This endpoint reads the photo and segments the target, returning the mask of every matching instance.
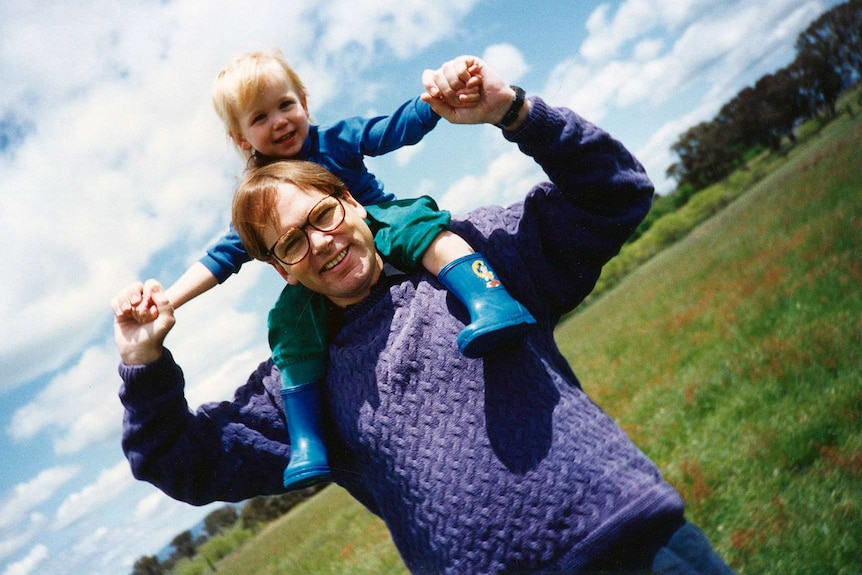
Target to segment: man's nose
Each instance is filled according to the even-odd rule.
[[[310,248],[314,253],[320,253],[325,252],[333,241],[331,232],[325,232],[309,227],[306,231]]]

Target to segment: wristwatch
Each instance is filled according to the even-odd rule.
[[[517,118],[520,111],[523,106],[525,99],[525,93],[524,89],[518,86],[512,85],[511,87],[515,92],[515,97],[510,107],[502,119],[496,126],[502,128],[507,128],[513,124]]]

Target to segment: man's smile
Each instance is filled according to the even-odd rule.
[[[334,267],[342,261],[346,256],[348,251],[345,247],[345,249],[338,253],[336,257],[332,260],[328,262],[322,267],[322,271],[328,271]]]

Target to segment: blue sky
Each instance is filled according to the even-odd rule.
[[[350,115],[384,114],[421,91],[420,73],[462,53],[482,56],[510,81],[556,105],[569,106],[617,136],[643,161],[661,193],[672,189],[663,172],[673,160],[668,148],[685,129],[710,117],[741,88],[792,61],[795,37],[814,18],[839,2],[831,0],[645,0],[554,2],[451,0],[352,0],[267,2],[94,0],[86,2],[5,0],[0,6],[0,191],[0,241],[7,251],[0,293],[0,461],[0,575],[128,573],[136,557],[155,552],[211,510],[178,503],[132,478],[119,446],[122,416],[109,299],[129,281],[154,277],[169,285],[226,229],[233,186],[241,165],[210,106],[209,89],[218,70],[235,53],[270,47],[282,48],[309,87],[311,114],[322,124]],[[252,263],[223,285],[183,307],[167,343],[186,372],[189,403],[226,399],[266,355],[265,315],[280,289],[281,279],[263,265]],[[485,203],[508,203],[519,199],[542,175],[491,127],[450,126],[443,123],[418,145],[368,162],[389,190],[404,198],[428,193],[456,214]]]

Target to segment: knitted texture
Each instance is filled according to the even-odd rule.
[[[325,393],[337,438],[330,450],[335,480],[357,495],[367,491],[389,528],[410,570],[417,573],[491,573],[518,570],[529,572],[548,567],[574,569],[625,530],[667,514],[681,514],[681,501],[655,468],[614,423],[585,395],[567,369],[560,369],[548,328],[534,330],[523,342],[476,361],[460,356],[454,342],[465,321],[458,305],[436,282],[426,278],[377,290],[362,309],[349,311],[345,328],[330,349],[331,365]]]

